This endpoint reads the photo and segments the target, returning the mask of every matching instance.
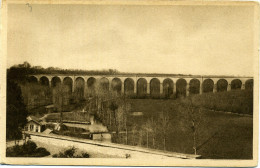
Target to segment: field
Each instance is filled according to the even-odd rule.
[[[253,120],[252,116],[242,116],[237,114],[233,114],[224,112],[220,112],[209,110],[202,110],[202,120],[198,133],[198,145],[199,146],[197,153],[203,156],[203,158],[226,159],[252,159],[252,150],[253,128]],[[190,121],[184,121],[182,115],[175,112],[170,113],[170,129],[166,130],[168,131],[166,142],[166,149],[170,151],[188,153],[193,153],[193,137],[191,132],[189,128]],[[136,122],[136,124],[141,125],[149,118],[153,115],[159,116],[159,113],[161,113],[163,104],[167,106],[174,106],[177,100],[164,100],[142,99],[132,99],[130,101],[132,105],[131,111],[140,111],[144,113],[144,116],[139,119],[133,119],[132,122]],[[162,149],[162,144],[161,137],[158,137],[156,141],[159,145],[155,148]],[[148,146],[151,146],[151,141],[149,137],[149,142]],[[144,141],[143,145],[146,146],[145,143]]]

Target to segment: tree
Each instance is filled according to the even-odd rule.
[[[125,143],[128,144],[128,126],[129,128],[128,123],[128,114],[131,108],[131,105],[126,101],[126,97],[124,95],[117,98],[120,100],[118,102],[119,106],[117,112],[117,121],[119,121],[119,124],[118,122],[117,126],[119,129],[120,130],[124,130],[125,132]]]
[[[119,129],[117,117],[116,110],[118,109],[118,105],[116,101],[112,101],[109,106],[109,108],[113,113],[114,122],[116,131],[117,139],[119,136]]]
[[[137,124],[134,122],[131,128],[132,134],[132,140],[134,147],[136,144],[136,136],[138,132],[139,129],[138,128]]]
[[[30,111],[30,109],[44,105],[47,105],[51,103],[51,94],[50,89],[48,86],[44,86],[38,83],[27,83],[23,84],[20,84],[22,92],[22,95],[24,99],[24,103],[26,104],[28,111]]]
[[[166,142],[167,138],[168,130],[170,126],[170,119],[168,109],[167,111],[165,104],[162,109],[162,111],[159,117],[159,121],[161,125],[161,129],[163,136],[163,147],[165,151],[166,149]]]
[[[154,116],[153,116],[147,120],[144,126],[145,131],[146,129],[147,141],[147,148],[149,144],[149,133],[151,134],[152,138],[152,147],[155,148],[155,139],[157,132],[158,128],[158,124],[156,120],[155,121]]]
[[[26,118],[28,113],[25,105],[23,101],[22,92],[21,94],[21,89],[18,84],[11,80],[7,78],[7,101],[6,120],[6,138],[12,140],[16,140],[21,138],[22,133],[21,131],[24,126],[26,123]]]
[[[62,123],[63,117],[63,113],[64,107],[63,107],[66,100],[67,99],[69,99],[68,95],[69,91],[69,88],[65,85],[60,84],[58,85],[53,89],[53,93],[54,105],[58,110],[60,113],[60,123]]]
[[[146,147],[149,148],[149,132],[152,132],[152,130],[151,126],[149,122],[146,122],[143,126],[144,131],[146,132]]]
[[[201,108],[194,105],[192,97],[187,97],[186,99],[182,101],[182,111],[184,115],[183,117],[188,121],[188,123],[187,128],[191,131],[192,135],[193,145],[194,154],[196,155],[197,154],[198,146],[198,133],[202,120],[202,112]]]

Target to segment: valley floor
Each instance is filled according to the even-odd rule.
[[[197,154],[202,155],[203,158],[218,159],[252,159],[253,137],[253,116],[242,116],[237,114],[222,112],[215,112],[211,110],[203,110],[202,115],[201,124],[198,130],[198,149]],[[170,151],[185,153],[193,153],[193,147],[192,149],[193,141],[192,134],[189,129],[189,121],[182,120],[183,116],[182,116],[173,112],[170,115],[171,123],[170,128],[168,131],[166,142],[166,149]],[[131,121],[137,123],[135,124],[141,125],[150,117],[155,114],[155,116],[159,116],[162,110],[162,106],[174,107],[174,101],[172,100],[139,99],[133,99],[129,100],[132,105],[132,111],[142,111],[145,115],[140,119],[135,119]],[[158,137],[156,141],[158,142],[157,148],[162,149],[162,142],[161,137]],[[149,146],[152,146],[152,143],[149,137]]]

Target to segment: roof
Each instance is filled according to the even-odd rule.
[[[37,125],[41,126],[42,124],[33,120],[29,120],[31,121],[28,121],[28,123],[32,122],[36,124]]]
[[[143,114],[143,112],[132,112],[131,115],[134,116],[142,116]]]
[[[53,132],[54,131],[48,128],[44,131],[42,132],[45,134],[49,134]]]
[[[54,105],[52,104],[50,105],[45,106],[45,108],[54,108]]]
[[[42,121],[38,118],[34,116],[28,116],[27,119],[28,122],[33,121],[38,124],[41,125],[42,125],[41,122]]]

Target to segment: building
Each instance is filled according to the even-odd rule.
[[[27,124],[25,126],[25,131],[36,132],[40,132],[44,131],[45,126],[41,120],[36,117],[32,116],[28,116],[27,119]]]

